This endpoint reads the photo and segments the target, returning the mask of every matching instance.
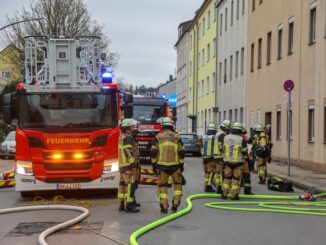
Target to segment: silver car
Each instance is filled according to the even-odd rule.
[[[10,157],[14,158],[16,153],[16,144],[15,135],[15,131],[10,131],[12,132],[9,132],[5,139],[1,144],[0,151],[0,158],[3,159],[6,157]]]

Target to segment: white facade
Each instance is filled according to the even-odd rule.
[[[176,86],[177,100],[178,98],[177,105],[177,119],[176,126],[179,131],[183,133],[187,133],[188,131],[188,117],[187,119],[188,113],[188,77],[189,75],[188,70],[189,64],[187,64],[189,59],[189,33],[187,30],[191,21],[189,21],[184,23],[180,24],[179,29],[179,39],[176,45],[177,55],[177,77]]]
[[[246,94],[247,46],[248,11],[248,1],[244,0],[223,0],[219,2],[217,10],[218,26],[217,34],[218,38],[217,47],[217,95],[217,107],[219,108],[218,117],[218,121],[220,124],[223,120],[228,119],[234,121],[245,122],[246,109]]]

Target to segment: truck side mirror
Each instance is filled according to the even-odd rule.
[[[125,104],[124,107],[124,118],[132,118],[133,116],[133,107],[130,105]]]
[[[11,124],[12,120],[11,105],[12,97],[13,93],[8,93],[10,94],[5,94],[3,97],[3,119],[6,124]]]
[[[133,95],[132,94],[124,93],[124,103],[129,104],[129,103],[133,103]]]

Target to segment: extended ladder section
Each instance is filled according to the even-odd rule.
[[[106,65],[105,54],[100,52],[100,39],[97,37],[60,37],[27,37],[25,41],[25,85],[27,89],[35,90],[34,85],[50,88],[64,89],[73,88],[101,83],[101,72]]]

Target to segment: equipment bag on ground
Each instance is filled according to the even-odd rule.
[[[284,192],[292,192],[294,191],[292,187],[292,182],[290,181],[285,180],[281,178],[273,176],[268,179],[268,183],[267,183],[269,191],[270,190]]]

